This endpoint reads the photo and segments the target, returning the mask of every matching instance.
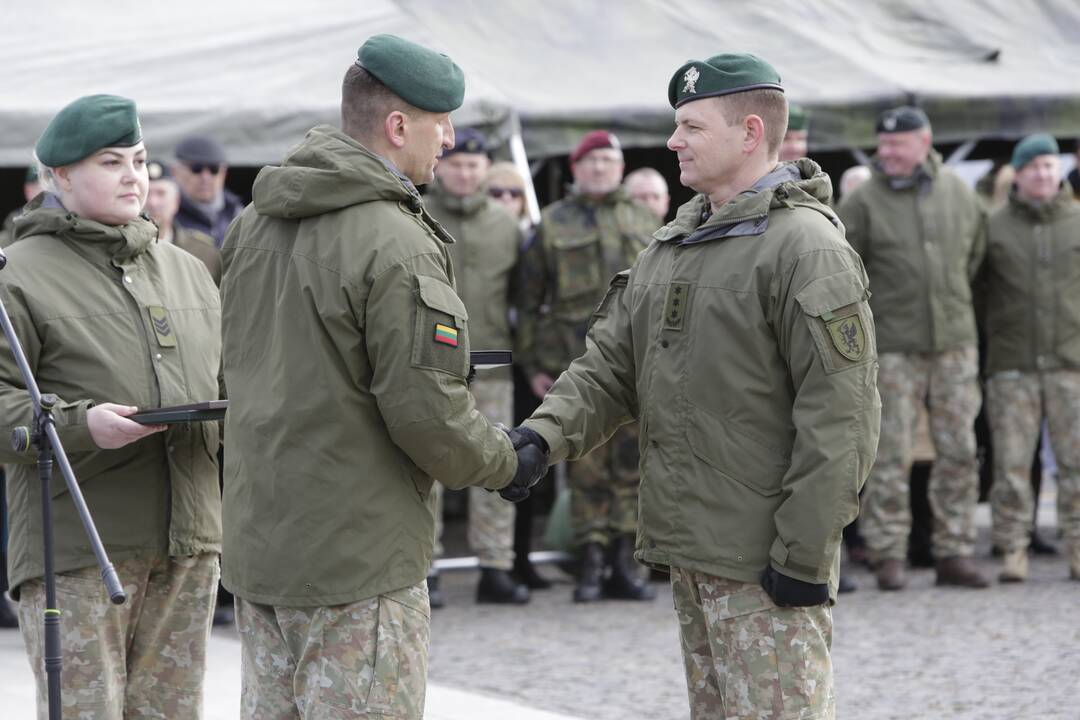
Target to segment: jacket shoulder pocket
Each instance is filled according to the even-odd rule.
[[[612,305],[618,298],[628,285],[630,270],[625,270],[617,273],[613,276],[608,289],[604,297],[591,317],[589,323],[590,329],[597,319],[608,315]]]
[[[795,297],[807,319],[811,334],[825,370],[830,374],[874,360],[877,356],[873,319],[868,303],[870,293],[861,280],[853,272],[843,272],[816,279],[803,288]]]
[[[412,354],[412,366],[437,370],[464,378],[469,374],[469,344],[467,330],[468,315],[463,303],[450,286],[435,277],[417,276],[417,303]]]

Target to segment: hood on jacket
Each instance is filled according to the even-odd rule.
[[[253,186],[253,203],[258,214],[287,219],[297,219],[319,215],[362,203],[384,200],[404,202],[416,213],[422,205],[417,188],[388,162],[373,153],[337,128],[324,125],[311,129],[303,140],[287,154],[282,165],[265,167],[259,173]]]
[[[99,244],[105,247],[107,253],[118,262],[123,262],[145,251],[157,237],[157,226],[145,215],[141,215],[126,225],[114,226],[83,218],[65,208],[59,197],[50,192],[43,192],[26,205],[23,212],[14,221],[14,240],[19,241],[37,235],[55,235],[71,241]]]
[[[657,232],[654,237],[661,242],[678,240],[684,245],[727,237],[763,234],[767,230],[769,211],[779,207],[803,206],[820,212],[836,226],[840,223],[828,204],[832,195],[832,185],[829,176],[812,160],[802,158],[794,162],[782,163],[757,181],[752,187],[738,194],[715,212],[709,214],[710,204],[709,197],[702,192],[680,208],[674,221]]]

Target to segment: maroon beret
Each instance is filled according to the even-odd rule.
[[[577,162],[591,150],[610,148],[621,150],[621,146],[617,137],[613,134],[604,130],[595,130],[586,134],[582,139],[579,144],[570,156],[571,165]]]

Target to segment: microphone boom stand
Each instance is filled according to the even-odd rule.
[[[42,530],[44,542],[44,579],[46,595],[46,608],[44,612],[44,660],[48,692],[48,716],[50,720],[61,720],[61,691],[62,653],[60,633],[61,612],[56,606],[52,513],[50,488],[54,454],[96,559],[111,602],[118,605],[123,604],[126,598],[115,569],[108,558],[56,430],[52,410],[60,399],[54,394],[41,395],[1,297],[0,299],[0,322],[33,403],[34,415],[32,427],[18,426],[12,433],[12,447],[21,455],[34,446],[37,450],[37,463],[41,488],[42,516]],[[0,270],[6,266],[7,258],[0,251]]]

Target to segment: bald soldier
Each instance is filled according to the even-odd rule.
[[[508,436],[479,414],[465,382],[470,368],[469,314],[455,292],[446,231],[429,216],[415,186],[431,182],[438,154],[455,143],[449,113],[462,105],[465,79],[450,58],[391,35],[375,35],[363,44],[342,85],[342,127],[317,126],[275,167],[264,168],[255,180],[252,203],[232,225],[224,243],[223,310],[224,371],[231,402],[225,430],[230,443],[224,476],[224,586],[234,594],[242,648],[243,718],[263,720],[345,717],[421,718],[424,708],[430,611],[425,576],[431,561],[434,532],[432,477],[455,489],[477,484],[520,500],[545,469],[545,455],[518,430]]]
[[[649,167],[643,167],[628,173],[623,183],[626,193],[634,200],[644,205],[653,212],[659,222],[663,222],[667,216],[670,204],[670,196],[667,183],[662,174],[653,168]]]
[[[748,54],[726,54],[687,62],[674,73],[667,90],[677,125],[667,145],[678,157],[681,183],[697,192],[627,271],[618,273],[590,323],[583,354],[560,376],[524,427],[539,434],[553,461],[584,456],[627,422],[641,422],[641,495],[636,557],[650,566],[669,568],[693,719],[720,718],[833,718],[835,713],[830,648],[842,528],[856,516],[858,492],[872,463],[877,442],[880,406],[876,386],[875,334],[865,273],[828,204],[830,179],[810,160],[778,164],[777,156],[786,125],[787,107],[779,74],[763,60]]]
[[[907,584],[906,561],[911,515],[909,488],[917,407],[928,399],[929,424],[936,457],[929,481],[929,498],[934,517],[933,540],[937,584],[976,588],[989,584],[973,561],[976,533],[974,515],[978,494],[978,482],[974,420],[981,406],[975,321],[971,284],[985,253],[985,216],[972,190],[943,164],[941,156],[933,150],[930,122],[919,108],[901,107],[883,113],[877,124],[878,150],[872,164],[873,177],[844,198],[838,210],[851,244],[864,260],[874,294],[871,302],[878,322],[879,386],[883,404],[882,443],[864,496],[860,523],[881,590],[900,590]]]
[[[990,216],[987,255],[980,278],[987,337],[987,403],[994,450],[994,477],[991,493],[994,544],[1004,550],[1000,581],[1021,582],[1027,579],[1034,506],[1030,470],[1044,417],[1058,466],[1057,487],[1058,527],[1064,538],[1071,580],[1080,580],[1080,348],[1075,330],[1080,326],[1080,212],[1068,184],[1062,182],[1058,144],[1050,135],[1038,134],[1023,139],[1015,148],[1010,162],[1017,175],[1007,205]]]

